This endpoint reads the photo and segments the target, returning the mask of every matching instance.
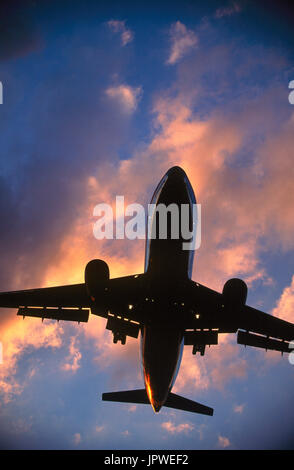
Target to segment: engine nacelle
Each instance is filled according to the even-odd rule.
[[[235,307],[245,305],[247,297],[247,291],[248,291],[246,283],[242,280],[237,278],[232,278],[227,281],[224,285],[223,290],[224,303],[230,306]]]
[[[102,260],[95,259],[90,261],[87,265],[85,269],[85,284],[89,295],[94,305],[91,309],[92,314],[98,314],[107,317],[108,312],[107,305],[107,289],[106,284],[109,279],[109,268],[106,262]]]

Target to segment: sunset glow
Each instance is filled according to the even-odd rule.
[[[157,3],[146,5],[78,1],[69,6],[64,1],[27,2],[13,9],[14,2],[2,2],[0,9],[3,31],[0,48],[0,81],[3,86],[3,102],[0,106],[0,223],[0,292],[84,282],[84,269],[90,259],[102,259],[109,265],[110,277],[133,275],[144,272],[145,239],[96,239],[93,234],[95,205],[105,202],[115,209],[116,196],[123,196],[125,206],[136,202],[146,208],[159,181],[169,168],[177,164],[186,171],[201,209],[201,246],[196,251],[192,279],[220,292],[228,278],[241,277],[249,286],[248,304],[294,323],[294,164],[294,107],[289,100],[289,84],[294,78],[293,30],[287,10],[270,2],[231,1]],[[114,344],[105,319],[91,315],[88,323],[76,325],[16,316],[17,310],[0,309],[0,339],[3,349],[3,360],[0,364],[0,448],[13,449],[162,449],[285,449],[293,447],[292,391],[294,384],[294,369],[285,356],[239,346],[234,335],[220,335],[219,345],[208,347],[205,356],[192,355],[192,346],[185,347],[182,363],[173,391],[215,408],[214,417],[196,416],[163,407],[156,415],[150,406],[101,402],[102,392],[144,388],[140,359],[140,339],[128,338],[125,346]],[[148,398],[153,403],[149,377],[144,377]]]

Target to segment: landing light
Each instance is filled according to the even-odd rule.
[[[199,319],[200,318],[200,314],[196,314],[195,317],[197,319]]]

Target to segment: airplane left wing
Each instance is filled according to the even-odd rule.
[[[90,307],[90,299],[87,293],[85,283],[81,284],[69,285],[54,287],[50,287],[15,291],[0,293],[0,307],[16,308],[21,306],[42,307],[40,306],[55,307],[71,307],[75,308]]]
[[[0,293],[0,308],[19,308],[18,315],[45,318],[57,320],[75,321],[82,322],[87,322],[89,315],[90,299],[84,284],[62,286],[25,290]]]
[[[113,331],[115,342],[119,340],[124,343],[127,336],[137,337],[140,325],[144,322],[144,313],[139,304],[142,297],[142,275],[129,276],[95,281],[94,289],[90,294],[86,283],[71,285],[33,289],[0,293],[0,308],[18,308],[18,315],[68,321],[87,322],[89,317],[90,309],[92,314],[107,318],[106,328]]]

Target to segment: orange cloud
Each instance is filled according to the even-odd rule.
[[[245,406],[245,404],[240,404],[242,405],[235,405],[234,407],[234,411],[235,413],[242,414],[244,410]]]
[[[277,302],[276,306],[271,313],[275,316],[281,318],[290,322],[294,323],[294,274],[292,277],[291,284],[284,289],[281,296]]]
[[[128,28],[126,26],[125,21],[115,20],[111,20],[107,22],[107,23],[110,29],[115,33],[119,33],[121,36],[121,40],[122,46],[124,46],[132,41],[134,36],[132,31]]]
[[[191,348],[185,347],[182,361],[178,376],[174,385],[173,390],[175,393],[179,393],[184,390],[205,390],[209,388],[210,384],[210,377],[205,363],[203,362],[202,357],[196,356],[192,356]]]
[[[75,337],[71,337],[69,348],[69,355],[66,359],[67,362],[61,366],[62,369],[66,371],[76,372],[79,369],[80,365],[80,361],[82,357],[82,355],[78,348],[76,346],[76,339]]]
[[[196,34],[191,30],[188,29],[184,24],[178,21],[171,26],[170,30],[170,34],[171,48],[169,56],[166,62],[167,64],[172,65],[176,63],[194,47],[198,42]]]
[[[75,433],[73,437],[73,442],[75,445],[79,445],[80,444],[82,440],[81,435],[80,433]]]
[[[194,426],[188,423],[183,423],[176,425],[173,422],[169,421],[167,422],[163,422],[160,426],[168,432],[172,434],[186,433],[191,432],[194,428]]]
[[[128,114],[133,113],[136,109],[139,101],[142,94],[142,87],[133,87],[123,84],[122,85],[114,86],[107,88],[105,92],[108,97],[118,103],[123,111]]]
[[[24,387],[28,385],[35,372],[29,371],[27,375],[21,383],[16,380],[17,364],[23,353],[29,348],[33,348],[37,349],[42,347],[51,348],[59,348],[62,343],[63,330],[61,325],[56,323],[47,323],[45,319],[44,324],[39,319],[27,319],[23,321],[19,316],[17,319],[8,325],[1,334],[1,339],[3,346],[3,362],[0,367],[0,391],[3,395],[4,402],[9,402],[16,395],[20,394]]]
[[[222,448],[226,448],[230,446],[231,444],[230,440],[227,437],[219,435],[218,438],[218,446]]]

